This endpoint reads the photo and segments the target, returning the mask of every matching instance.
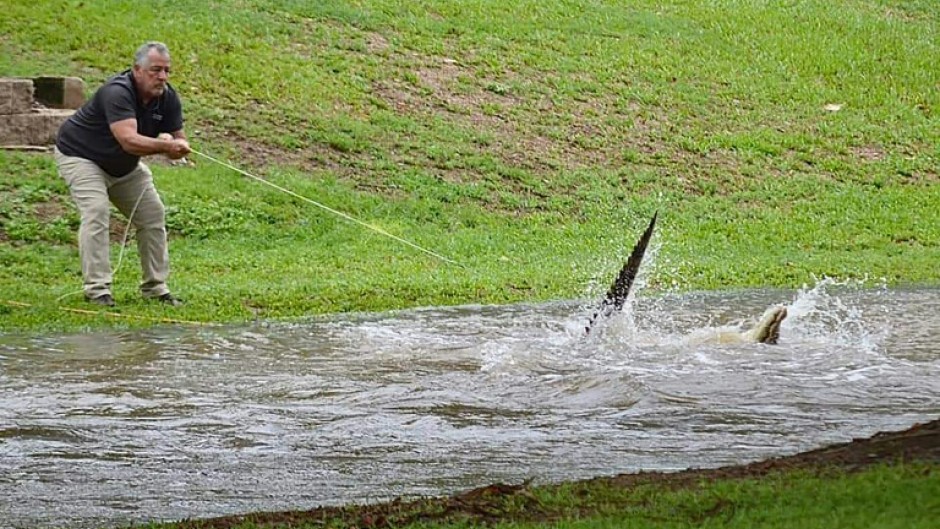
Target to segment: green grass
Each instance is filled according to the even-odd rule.
[[[624,497],[601,500],[599,514],[588,519],[557,524],[558,528],[641,527],[675,528],[692,527],[748,528],[753,527],[791,529],[825,527],[911,528],[931,526],[932,513],[939,506],[931,497],[940,485],[935,470],[916,465],[912,467],[880,467],[860,474],[820,477],[799,472],[758,480],[725,480],[705,484],[697,488],[670,491],[654,487],[643,487],[638,490],[623,491]]]
[[[940,507],[940,476],[935,465],[915,463],[874,466],[854,474],[836,470],[775,473],[760,479],[723,479],[694,482],[680,486],[656,482],[626,486],[605,479],[530,488],[490,495],[486,492],[472,498],[461,496],[456,499],[428,499],[371,506],[356,506],[307,512],[245,515],[240,519],[213,520],[149,525],[151,529],[194,529],[202,527],[226,527],[232,529],[253,529],[264,527],[320,528],[393,527],[404,529],[466,528],[484,526],[518,529],[552,527],[559,529],[647,528],[665,529],[697,527],[704,528],[760,528],[812,529],[816,528],[933,529]]]
[[[940,284],[939,130],[938,10],[926,2],[824,1],[630,2],[322,2],[276,1],[158,2],[146,10],[131,2],[13,1],[0,23],[0,73],[7,75],[81,75],[92,90],[110,74],[127,67],[136,45],[153,37],[168,43],[173,53],[173,82],[183,95],[193,147],[464,265],[454,266],[194,155],[197,168],[153,167],[168,210],[174,291],[189,304],[170,312],[137,299],[138,257],[130,244],[114,283],[122,317],[96,317],[61,309],[83,307],[75,235],[78,217],[48,155],[0,153],[0,282],[4,295],[0,330],[43,330],[146,325],[165,317],[212,323],[442,304],[497,303],[599,296],[654,210],[661,214],[648,291],[802,285],[822,276],[865,278],[890,284]]]

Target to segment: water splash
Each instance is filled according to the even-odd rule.
[[[18,527],[94,527],[259,510],[297,509],[407,495],[438,495],[501,481],[578,479],[619,472],[717,466],[761,459],[903,427],[940,412],[939,289],[866,289],[863,283],[824,278],[801,290],[747,290],[644,297],[644,290],[594,334],[582,334],[587,311],[580,300],[533,305],[444,307],[370,315],[347,315],[301,323],[196,330],[173,328],[82,337],[0,338],[0,484],[2,521]],[[742,325],[776,303],[787,303],[793,315],[784,322],[780,345],[691,346],[682,340],[697,328],[718,325]]]
[[[819,341],[853,347],[872,354],[883,352],[883,344],[890,333],[885,316],[888,309],[884,303],[879,304],[866,302],[864,309],[857,299],[861,290],[868,290],[868,294],[887,291],[883,285],[878,289],[871,291],[864,280],[821,277],[811,287],[804,284],[788,307],[789,317],[785,324],[789,330],[788,335],[791,340]]]

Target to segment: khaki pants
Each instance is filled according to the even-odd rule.
[[[111,177],[96,164],[84,158],[67,156],[55,148],[54,155],[60,175],[69,185],[72,197],[80,214],[79,244],[85,297],[92,298],[111,293],[112,273],[110,262],[110,249],[109,230],[111,201],[127,218],[133,213],[132,222],[136,229],[142,272],[141,294],[145,297],[156,297],[169,292],[166,282],[169,274],[169,263],[164,206],[153,184],[152,174],[147,166],[140,162],[131,173],[120,178]],[[135,212],[134,206],[140,199]]]

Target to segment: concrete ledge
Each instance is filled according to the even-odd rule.
[[[34,93],[35,100],[47,107],[59,109],[78,109],[85,103],[84,90],[84,82],[78,77],[55,77],[45,76],[32,79],[35,88]]]
[[[20,148],[32,145],[40,146],[54,144],[59,127],[63,122],[84,104],[84,82],[78,77],[68,77],[40,76],[34,79],[16,78],[0,78],[0,146],[16,146]]]
[[[75,112],[70,109],[43,109],[28,113],[7,115],[0,115],[0,145],[48,145],[54,143],[58,129],[65,120]]]
[[[42,145],[44,146],[36,145],[0,145],[0,150],[7,151],[39,152],[52,152],[53,148],[53,145]]]
[[[0,78],[0,115],[9,115],[30,112],[33,107],[33,99],[34,85],[31,79],[9,78]]]

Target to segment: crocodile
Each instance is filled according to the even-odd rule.
[[[590,333],[596,322],[601,318],[609,317],[612,313],[622,310],[637,275],[648,245],[653,233],[659,212],[655,212],[648,226],[635,245],[624,265],[599,306],[590,319],[585,329],[586,333]]]
[[[626,302],[632,286],[638,274],[644,256],[655,227],[658,215],[658,211],[653,216],[648,226],[635,245],[629,256],[603,299],[589,320],[584,332],[589,333],[598,321],[622,309]],[[776,305],[767,309],[757,324],[751,329],[741,332],[725,329],[720,329],[704,337],[704,342],[731,343],[756,343],[775,344],[779,341],[780,325],[787,315],[786,306]]]
[[[696,332],[692,341],[696,343],[729,344],[759,343],[770,344],[777,344],[779,339],[781,322],[787,317],[787,308],[782,305],[775,305],[766,310],[756,325],[744,331],[739,331],[728,328],[709,329],[709,330]]]

